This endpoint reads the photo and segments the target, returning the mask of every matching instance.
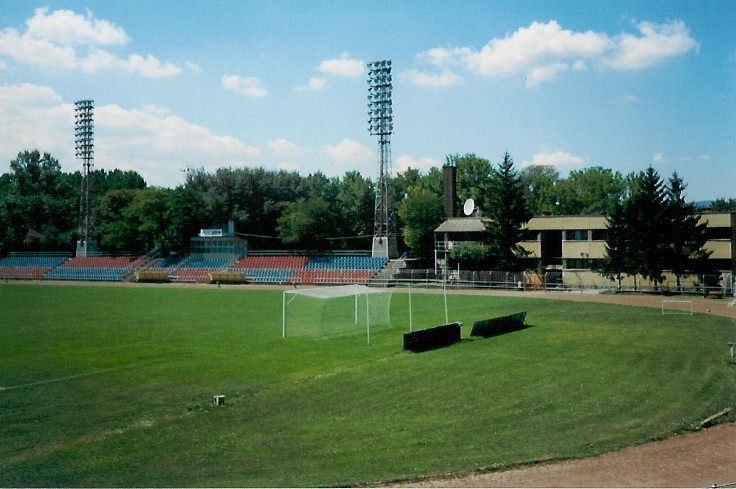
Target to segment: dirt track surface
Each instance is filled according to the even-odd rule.
[[[715,485],[727,485],[736,488],[736,424],[731,423],[672,437],[664,440],[631,447],[590,458],[520,467],[509,470],[419,481],[407,485],[413,487],[711,487]],[[542,299],[598,302],[647,307],[662,308],[662,296],[650,295],[585,294],[572,292],[564,293],[538,292],[494,293],[500,295],[508,294],[538,297]],[[694,314],[715,314],[736,319],[736,307],[729,305],[731,299],[710,299],[687,297],[686,300],[692,300]]]
[[[679,435],[665,440],[627,448],[619,451],[590,458],[516,468],[510,470],[419,482],[411,485],[415,487],[708,487],[736,482],[736,424],[724,424],[706,430]]]

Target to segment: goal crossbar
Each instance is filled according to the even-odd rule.
[[[674,314],[693,315],[693,300],[662,300],[662,315],[670,314]]]

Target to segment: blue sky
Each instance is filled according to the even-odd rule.
[[[65,172],[82,168],[74,156],[74,101],[84,99],[95,100],[95,168],[137,170],[150,185],[173,187],[183,182],[185,167],[255,167],[339,176],[352,169],[374,179],[377,172],[377,141],[367,130],[367,61],[392,59],[394,131],[392,138],[393,172],[441,166],[448,154],[474,153],[497,163],[508,150],[519,168],[534,164],[553,164],[564,177],[569,171],[597,165],[626,174],[652,166],[666,179],[675,171],[686,180],[689,201],[736,196],[736,4],[732,1],[598,1],[594,2],[412,1],[301,1],[5,2],[0,12],[0,172],[21,150],[37,148],[58,157]]]

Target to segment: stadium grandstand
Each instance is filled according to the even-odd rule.
[[[355,284],[367,284],[389,261],[384,258],[374,258],[360,252],[336,256],[314,255],[289,255],[285,254],[269,254],[210,258],[197,254],[160,258],[138,257],[113,257],[105,256],[71,257],[67,255],[16,255],[0,258],[0,279],[25,280],[100,281],[116,282],[138,281],[197,283],[220,282],[213,273],[232,274],[243,278],[237,282],[268,284],[336,285]]]
[[[129,276],[139,267],[143,264],[143,258],[133,257],[122,257],[88,256],[70,258],[46,273],[43,278],[49,280],[69,280],[92,281],[122,281]]]
[[[117,282],[128,281],[152,282],[207,283],[236,283],[330,285],[367,284],[389,261],[385,258],[373,258],[368,251],[333,253],[329,255],[270,251],[253,252],[248,246],[248,242],[235,233],[234,226],[231,222],[224,226],[200,230],[199,234],[191,239],[190,251],[188,255],[157,256],[155,252],[141,257],[79,256],[71,257],[67,254],[17,254],[0,259],[0,278],[8,279]]]
[[[30,254],[26,255],[20,254],[16,254],[0,258],[0,279],[39,280],[43,278],[51,270],[69,259],[69,255],[65,254]]]

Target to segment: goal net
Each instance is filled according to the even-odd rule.
[[[693,302],[690,300],[662,300],[662,315],[672,314],[676,314],[693,315]]]
[[[282,313],[282,337],[329,337],[363,333],[370,344],[370,332],[391,327],[390,306],[392,293],[390,289],[376,289],[361,285],[342,286],[287,290],[283,292]]]

